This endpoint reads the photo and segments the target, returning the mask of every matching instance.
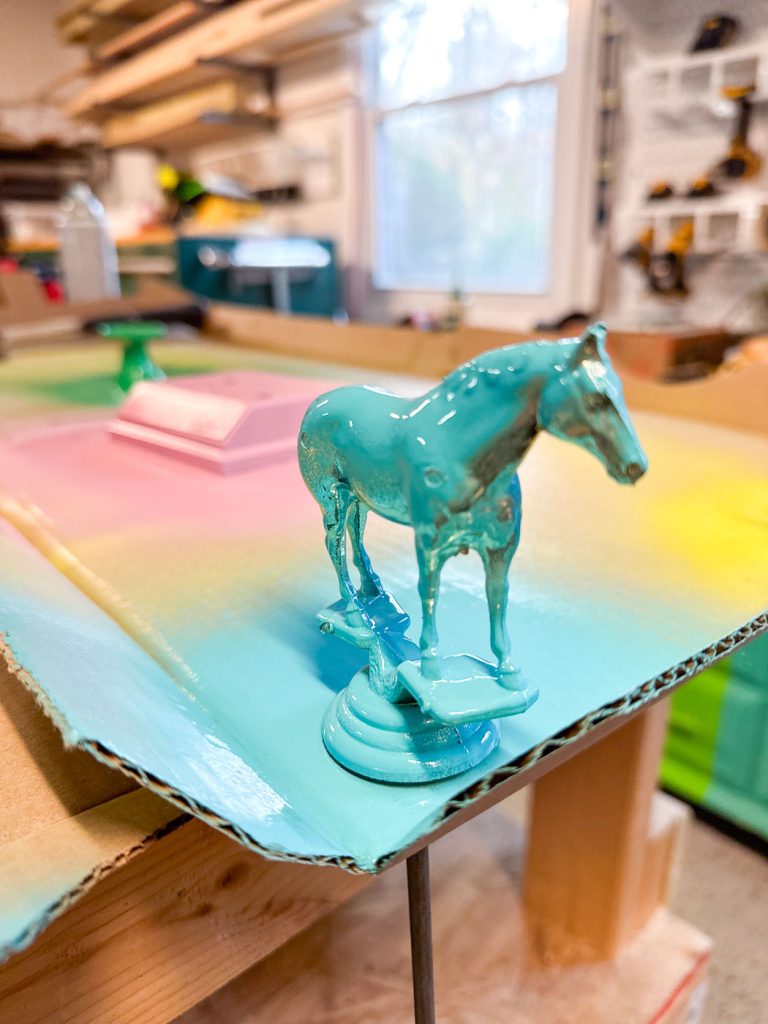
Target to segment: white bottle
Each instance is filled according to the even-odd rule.
[[[60,265],[65,293],[70,302],[87,302],[120,296],[120,288],[116,247],[110,236],[103,207],[86,184],[76,183],[70,187],[62,203],[60,226]]]

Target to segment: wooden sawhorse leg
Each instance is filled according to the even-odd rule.
[[[667,718],[667,700],[662,700],[644,710],[615,731],[541,778],[534,785],[523,900],[536,950],[560,960],[612,958],[634,937],[657,906],[664,903],[673,847],[679,828],[660,829],[651,837],[651,813]]]

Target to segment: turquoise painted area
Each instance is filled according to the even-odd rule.
[[[10,648],[60,713],[60,724],[70,741],[94,740],[225,818],[270,852],[304,858],[345,857],[367,870],[433,827],[447,801],[480,778],[686,656],[711,639],[711,623],[679,619],[672,635],[667,628],[673,609],[662,600],[646,609],[630,630],[617,628],[627,609],[608,609],[583,597],[555,610],[542,591],[521,593],[527,612],[511,620],[512,640],[526,670],[541,684],[541,698],[525,715],[500,721],[501,745],[486,762],[460,776],[435,783],[405,787],[384,786],[353,776],[329,759],[320,736],[323,717],[334,694],[365,662],[365,654],[320,633],[310,609],[319,607],[333,580],[322,551],[293,569],[286,564],[278,592],[252,592],[241,605],[227,607],[199,591],[181,618],[167,605],[152,618],[192,671],[185,687],[175,681],[37,553],[12,534],[4,538],[0,555],[6,570],[0,583],[0,618]],[[443,611],[447,651],[487,632],[481,586],[473,569],[456,566],[448,575]],[[408,614],[419,614],[414,561],[409,546],[387,544],[374,546],[386,582],[402,597]]]
[[[542,695],[525,714],[499,721],[500,745],[487,761],[462,775],[426,785],[388,787],[350,774],[328,757],[322,741],[322,722],[332,699],[365,663],[367,654],[319,631],[314,615],[334,594],[336,577],[323,547],[321,518],[292,461],[276,465],[267,473],[219,479],[148,452],[115,446],[92,430],[63,432],[57,447],[41,436],[4,451],[6,476],[23,481],[24,494],[51,515],[67,547],[165,639],[179,669],[172,678],[37,554],[16,557],[11,538],[0,554],[0,621],[15,655],[67,719],[73,739],[94,740],[233,824],[235,831],[274,855],[310,859],[333,858],[369,871],[434,828],[455,796],[607,704],[615,714],[636,689],[742,625],[759,611],[765,577],[755,559],[738,575],[742,589],[706,602],[689,570],[662,579],[659,559],[643,576],[649,557],[648,513],[631,519],[645,492],[616,488],[593,459],[558,441],[538,448],[522,469],[524,489],[534,509],[513,568],[509,631],[515,658]],[[446,565],[440,609],[443,656],[466,652],[489,659],[488,615],[481,569],[473,555]],[[411,530],[371,516],[366,542],[387,591],[397,594],[411,620],[418,623],[420,608]],[[676,428],[670,425],[648,452],[661,461]],[[677,486],[691,461],[687,451],[666,477]],[[705,551],[717,549],[722,520],[714,520]],[[99,468],[90,478],[76,473],[84,461]],[[556,479],[570,500],[551,499]]]
[[[231,810],[253,839],[280,853],[302,851],[305,857],[339,856],[341,849],[317,834],[301,820],[287,799],[257,775],[232,736],[225,743],[219,736],[219,725],[191,694],[184,693],[173,679],[108,616],[15,533],[5,529],[0,532],[0,561],[7,571],[0,593],[0,618],[7,647],[37,685],[37,694],[69,743],[97,742],[134,765],[141,765],[184,793],[194,789],[203,805],[227,818]],[[220,802],[226,794],[229,810]],[[4,924],[4,935],[13,929]]]

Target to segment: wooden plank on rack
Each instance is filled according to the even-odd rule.
[[[343,30],[347,26],[349,14],[359,8],[360,0],[247,0],[235,6],[222,11],[100,74],[67,105],[67,113],[71,116],[90,115],[99,107],[162,85],[170,92],[177,77],[194,70],[201,60],[224,57],[244,48],[260,44],[264,47],[263,59],[268,59],[269,48],[284,47]]]
[[[167,5],[163,0],[80,0],[65,8],[58,16],[56,21],[59,34],[65,42],[72,43],[88,41],[93,42],[92,36],[97,36],[101,42],[107,35],[113,35],[120,31],[126,21],[152,17],[164,9]]]
[[[161,36],[178,29],[189,22],[201,16],[201,6],[191,0],[181,0],[164,9],[154,16],[142,21],[97,47],[92,54],[96,61],[110,60],[146,45]]]
[[[162,146],[203,144],[225,135],[232,135],[232,125],[201,124],[200,119],[205,115],[234,115],[239,112],[248,113],[248,92],[241,83],[231,79],[223,79],[210,85],[141,107],[137,110],[112,117],[103,126],[102,141],[106,148],[140,144]]]

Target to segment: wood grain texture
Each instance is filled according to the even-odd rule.
[[[630,408],[647,410],[743,430],[768,433],[768,364],[753,364],[731,369],[724,367],[705,379],[671,385],[659,384],[624,376],[624,390]]]
[[[234,114],[245,108],[246,96],[241,84],[231,79],[224,79],[198,89],[144,106],[135,111],[118,115],[107,120],[102,128],[102,141],[107,149],[126,145],[145,144],[160,145],[171,142],[185,131],[194,139],[196,131],[198,139],[213,135],[217,128],[228,128],[228,126],[200,125],[199,120],[205,114]]]
[[[340,326],[322,318],[283,316],[267,311],[213,303],[208,316],[211,335],[266,351],[393,372],[432,377],[444,376],[455,367],[489,349],[539,338],[545,340],[558,336],[554,333],[504,331],[464,326],[453,332],[422,333],[411,329],[356,323]],[[711,417],[711,421],[758,430],[761,423],[768,423],[768,402],[758,400],[768,387],[768,367],[753,366],[748,369],[719,372],[702,381],[671,384],[653,383],[649,377],[661,375],[685,356],[691,342],[689,335],[679,335],[608,331],[608,351],[624,381],[629,405],[692,418]],[[721,345],[720,334],[712,342]]]
[[[334,34],[344,28],[344,14],[355,10],[357,0],[245,0],[235,6],[212,15],[203,22],[183,30],[167,40],[147,49],[99,75],[71,100],[66,109],[70,116],[83,116],[96,107],[128,97],[134,98],[143,91],[157,86],[194,69],[200,59],[223,57],[251,45],[264,47],[263,59],[267,59],[270,46],[284,48],[324,34]]]
[[[187,816],[165,801],[143,789],[139,789],[72,816],[60,819],[29,834],[0,846],[0,962],[31,942],[55,918],[62,914],[104,877],[142,852],[162,835],[187,820]]]
[[[34,946],[0,966],[0,1020],[21,1024],[166,1024],[371,882],[333,869],[275,863],[246,852],[238,844],[194,820],[149,846],[142,854],[106,877],[43,933]]]
[[[613,957],[631,941],[666,895],[666,878],[656,865],[666,852],[657,839],[649,851],[652,803],[666,728],[668,701],[660,701],[646,709],[623,727],[534,783],[525,884],[525,905],[540,948],[565,961]]]
[[[156,40],[158,36],[168,33],[201,16],[200,6],[190,0],[181,0],[169,7],[165,7],[157,14],[142,21],[97,47],[93,53],[94,60],[101,61],[112,59]]]
[[[56,18],[57,27],[62,40],[68,43],[100,40],[118,31],[123,21],[153,16],[166,5],[166,0],[76,0],[65,5]]]
[[[444,1024],[680,1024],[706,973],[710,943],[701,933],[662,911],[642,932],[613,962],[558,966],[539,956],[523,915],[519,891],[525,832],[498,811],[490,812],[431,847],[437,1019]],[[413,1024],[405,867],[401,864],[378,879],[370,889],[181,1017],[177,1024]]]

